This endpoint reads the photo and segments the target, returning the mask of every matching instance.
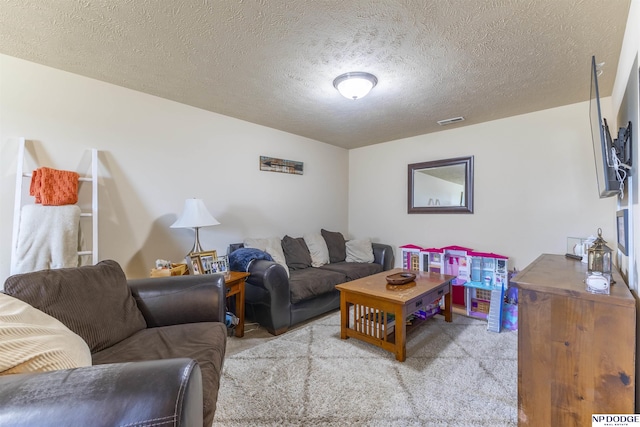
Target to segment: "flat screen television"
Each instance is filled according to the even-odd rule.
[[[615,196],[620,193],[620,183],[617,179],[617,169],[612,158],[612,153],[613,143],[606,120],[602,118],[598,84],[598,78],[599,70],[597,69],[595,56],[592,57],[591,78],[590,115],[591,129],[599,196],[603,198]]]

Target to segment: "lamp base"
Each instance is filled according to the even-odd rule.
[[[196,253],[203,252],[203,250],[200,244],[199,239],[199,227],[195,227],[195,238],[193,246],[187,256],[193,253]]]

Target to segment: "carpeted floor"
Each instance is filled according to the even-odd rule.
[[[407,360],[402,363],[395,360],[394,354],[355,339],[341,340],[339,312],[334,312],[280,336],[228,356],[225,363],[213,426],[455,426],[517,426],[517,332],[509,331],[498,333],[487,332],[487,322],[455,314],[453,323],[447,323],[438,315],[408,335]]]

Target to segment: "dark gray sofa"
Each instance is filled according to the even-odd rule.
[[[226,347],[227,331],[224,323],[226,290],[223,274],[182,276],[127,280],[120,266],[114,261],[103,261],[94,266],[41,271],[9,277],[4,286],[5,293],[23,301],[57,319],[86,342],[90,350],[93,366],[49,372],[0,376],[0,426],[37,425],[142,425],[210,426],[213,420]]]
[[[328,263],[319,267],[311,267],[300,269],[290,269],[288,277],[284,267],[276,262],[259,259],[253,260],[249,265],[247,271],[251,274],[246,281],[245,300],[245,316],[266,328],[271,334],[276,335],[284,333],[292,326],[340,307],[340,296],[334,285],[392,269],[394,265],[394,258],[392,246],[379,243],[372,243],[374,262],[370,263],[341,261]],[[236,243],[229,246],[228,250],[229,254],[243,247],[243,243]]]

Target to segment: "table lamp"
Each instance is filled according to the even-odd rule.
[[[199,241],[199,228],[221,224],[209,212],[205,206],[202,199],[193,198],[185,200],[184,208],[181,214],[175,222],[169,228],[193,228],[195,231],[195,239],[193,247],[189,253],[199,252],[203,251]]]

